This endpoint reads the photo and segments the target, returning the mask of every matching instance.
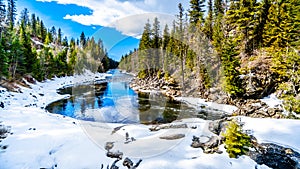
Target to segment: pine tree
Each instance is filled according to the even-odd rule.
[[[41,42],[45,42],[46,37],[47,35],[47,31],[42,20],[40,21],[39,30],[39,38],[43,41]]]
[[[25,25],[25,26],[29,25],[30,21],[29,18],[29,12],[27,8],[24,8],[21,12],[20,21],[22,22],[23,21]]]
[[[151,26],[148,19],[148,22],[145,24],[143,33],[140,41],[139,48],[139,69],[138,69],[140,74],[139,75],[140,78],[142,78],[146,77],[146,70],[150,71],[150,60],[151,38]]]
[[[151,64],[154,69],[156,70],[160,68],[160,62],[159,64],[160,58],[159,50],[161,45],[160,31],[160,27],[159,22],[157,17],[155,17],[152,29],[152,38],[151,42],[152,42],[151,46],[153,50],[151,54],[152,54]]]
[[[53,25],[49,31],[49,34],[50,32],[53,39],[52,42],[56,42],[57,40],[57,36],[56,29]]]
[[[8,0],[7,3],[8,1],[7,10],[7,21],[9,25],[11,31],[12,30],[13,30],[15,22],[17,9],[16,8],[16,0]]]
[[[167,24],[166,24],[163,32],[162,45],[162,51],[163,51],[162,55],[162,59],[163,71],[166,72],[167,72],[168,68],[167,70],[167,67],[169,61],[167,47],[169,43],[170,39],[170,37],[169,28]]]
[[[299,12],[300,4],[299,0],[283,1],[279,0],[275,0],[271,5],[269,12],[268,19],[265,28],[265,33],[263,37],[265,46],[269,47],[271,46],[275,46],[280,48],[284,48],[284,47],[293,45],[294,46],[298,44],[299,44],[299,38],[300,34],[298,30],[299,30],[300,26],[300,21]]]
[[[24,72],[22,73],[29,73],[33,72],[34,68],[35,63],[36,65],[37,60],[35,55],[33,54],[32,49],[30,36],[26,31],[26,27],[25,22],[23,19],[22,22],[20,26],[20,36],[19,34],[20,39],[20,43],[24,59],[24,64],[26,68]]]
[[[62,42],[62,32],[61,32],[61,28],[58,29],[58,33],[57,33],[57,43],[58,45],[61,45],[61,42]],[[83,35],[85,35],[83,34]],[[86,38],[84,37],[84,38]],[[84,43],[86,43],[84,42]],[[83,33],[83,32],[82,32]]]
[[[224,13],[223,0],[214,0],[214,13],[215,15],[213,16],[218,17],[220,15],[224,15]]]
[[[178,6],[179,10],[179,15],[177,16],[178,20],[178,29],[177,34],[178,32],[178,37],[179,43],[177,44],[179,57],[181,66],[181,77],[182,87],[183,91],[185,89],[184,84],[185,79],[184,78],[184,46],[182,42],[184,40],[183,23],[184,9],[181,3],[180,2]]]
[[[203,33],[204,32],[210,41],[211,39],[212,41],[213,33],[213,7],[212,0],[208,0],[208,14],[205,20],[204,27]]]
[[[0,80],[4,75],[4,77],[8,77],[8,59],[6,51],[5,51],[3,46],[2,45],[2,37],[0,40]]]
[[[0,39],[2,39],[2,35],[3,37],[2,33],[5,29],[5,24],[6,12],[5,5],[3,1],[4,0],[0,0]]]
[[[204,22],[204,14],[205,10],[204,9],[205,5],[204,4],[205,0],[190,0],[190,10],[187,12],[189,12],[190,22],[191,25],[194,26],[198,23],[199,20],[201,24],[202,23]]]
[[[222,14],[219,14],[216,18],[214,22],[213,29],[213,39],[212,44],[214,45],[215,49],[215,50],[220,58],[221,58],[221,56],[224,40],[225,39],[224,30],[223,25],[224,27],[223,20],[224,19]]]
[[[84,48],[86,44],[86,38],[84,32],[82,32],[80,36],[80,44],[82,48]]]
[[[65,36],[62,42],[62,46],[68,47],[68,40],[67,36]]]
[[[225,90],[232,98],[241,96],[243,93],[242,82],[239,76],[240,74],[238,70],[237,69],[241,66],[237,57],[238,53],[236,40],[235,42],[232,37],[228,37],[224,44],[223,43],[224,46],[222,50],[222,55],[221,60],[222,62],[223,70],[225,77]]]
[[[225,146],[226,150],[229,155],[230,158],[236,158],[247,153],[252,145],[251,144],[250,136],[244,133],[238,123],[234,121],[230,121],[227,128],[225,133],[223,133],[223,135],[225,138]]]
[[[36,37],[37,35],[37,22],[35,14],[32,14],[31,17],[31,32],[32,36]]]

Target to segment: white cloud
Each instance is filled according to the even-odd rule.
[[[36,0],[43,2],[50,2],[55,1],[59,4],[73,4],[91,9],[92,13],[89,15],[85,15],[81,14],[71,15],[67,14],[63,19],[69,19],[84,25],[98,25],[111,27],[115,28],[124,34],[137,37],[140,36],[147,19],[153,20],[154,17],[158,17],[158,18],[161,23],[162,30],[165,24],[173,21],[174,17],[178,10],[178,3],[181,2],[184,6],[188,6],[188,0],[132,0],[128,1],[120,0]]]

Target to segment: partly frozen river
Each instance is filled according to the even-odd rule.
[[[104,122],[123,123],[157,123],[155,122],[163,123],[170,122],[177,119],[193,117],[199,117],[205,119],[216,119],[220,118],[219,115],[209,115],[202,111],[198,111],[184,103],[171,100],[163,95],[159,92],[141,93],[137,93],[129,87],[129,83],[132,78],[130,75],[121,73],[117,70],[113,70],[111,78],[107,79],[108,82],[104,82],[87,85],[82,85],[64,88],[57,90],[61,94],[70,94],[69,98],[57,101],[48,105],[46,109],[50,112],[59,114],[83,120]]]

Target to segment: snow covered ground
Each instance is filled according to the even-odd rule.
[[[124,153],[124,157],[128,157],[136,163],[139,159],[143,160],[138,168],[145,169],[181,169],[185,168],[194,169],[218,169],[222,168],[237,169],[269,168],[267,167],[258,165],[247,156],[243,156],[237,159],[230,159],[222,146],[223,154],[204,154],[201,149],[195,149],[190,146],[193,135],[200,136],[202,140],[213,134],[205,130],[209,121],[198,119],[185,119],[180,121],[174,122],[174,125],[187,124],[189,128],[173,129],[165,129],[153,132],[149,130],[149,126],[138,124],[132,124],[128,125],[112,123],[101,123],[82,121],[46,112],[43,107],[52,102],[70,96],[66,95],[58,95],[55,90],[63,86],[85,83],[105,78],[106,74],[97,74],[87,73],[82,76],[58,78],[34,85],[31,85],[31,89],[21,87],[22,93],[11,93],[0,87],[0,101],[4,102],[5,108],[0,108],[0,121],[7,126],[11,126],[11,131],[13,134],[9,136],[0,143],[3,145],[8,145],[8,149],[0,151],[0,169],[26,169],[49,168],[74,169],[94,169],[101,168],[101,164],[107,165],[112,164],[114,160],[106,157],[104,147],[105,143],[109,141],[114,143],[113,152],[118,150]],[[270,142],[275,142],[280,144],[287,145],[298,150],[300,149],[300,137],[296,132],[300,127],[299,121],[293,120],[259,119],[255,119],[244,117],[240,117],[245,124],[245,129],[249,129],[257,137],[259,141]],[[184,134],[185,138],[174,140],[167,140],[161,139],[158,137],[171,135],[173,134]],[[203,104],[209,104],[213,107],[218,108],[218,106],[228,112],[232,112],[235,107],[229,107],[200,102]],[[126,144],[126,134],[130,137],[134,137],[135,141]],[[185,99],[191,104],[195,106],[199,102],[192,99]],[[113,129],[119,126],[119,130]],[[198,127],[192,130],[191,127]],[[122,162],[118,162],[120,167]]]

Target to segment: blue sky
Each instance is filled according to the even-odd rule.
[[[170,24],[174,19],[174,17],[178,10],[178,4],[180,1],[187,10],[188,6],[188,0],[109,0],[17,0],[17,9],[19,14],[26,6],[30,13],[34,13],[42,19],[46,27],[49,28],[55,26],[57,30],[61,27],[62,33],[70,39],[71,37],[78,38],[83,30],[88,37],[92,36],[102,39],[110,57],[116,60],[120,60],[121,56],[137,47],[142,31],[147,19],[153,20],[154,17],[158,17],[161,22],[161,30],[165,24]]]

